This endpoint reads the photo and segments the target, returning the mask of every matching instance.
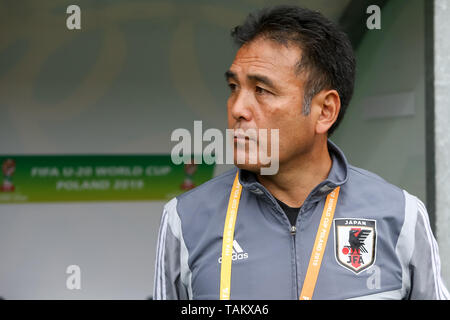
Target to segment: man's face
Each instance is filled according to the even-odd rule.
[[[303,87],[304,81],[302,75],[296,74],[296,66],[301,56],[301,50],[297,46],[291,45],[287,47],[270,40],[259,38],[243,46],[239,49],[229,70],[226,74],[231,92],[227,102],[228,120],[228,129],[279,129],[279,162],[280,166],[287,162],[291,159],[309,151],[312,145],[314,136],[314,124],[311,116],[302,115],[303,97]],[[247,163],[242,165],[236,164],[241,168],[255,172],[261,167],[259,163],[252,165]],[[235,164],[236,162],[237,144],[259,143],[251,141],[234,138]],[[268,149],[270,151],[270,137]]]

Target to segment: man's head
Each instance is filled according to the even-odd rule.
[[[289,158],[308,151],[318,136],[326,137],[333,132],[341,120],[352,95],[355,69],[355,60],[352,48],[347,36],[332,23],[317,12],[293,6],[279,6],[271,8],[267,8],[249,15],[242,25],[235,27],[231,34],[239,48],[235,58],[226,76],[231,92],[228,102],[228,128],[279,129],[280,139],[280,163]]]

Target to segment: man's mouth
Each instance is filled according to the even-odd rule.
[[[234,141],[243,142],[247,142],[252,141],[256,142],[257,138],[256,133],[256,128],[255,130],[254,128],[255,132],[254,136],[251,134],[240,132],[238,132],[242,130],[238,130],[234,132]]]
[[[234,139],[236,141],[250,141],[250,138],[247,136],[236,136],[235,134]]]

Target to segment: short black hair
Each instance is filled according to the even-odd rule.
[[[293,43],[297,45],[302,50],[302,54],[297,65],[296,73],[305,72],[305,92],[303,100],[303,113],[307,115],[310,111],[310,104],[313,97],[323,89],[334,89],[338,92],[341,103],[341,108],[337,119],[328,131],[328,135],[332,134],[342,119],[353,93],[356,63],[353,48],[348,37],[338,26],[318,12],[296,6],[286,5],[268,7],[249,14],[242,24],[232,29],[231,34],[232,38],[239,47],[261,37],[275,41],[286,46]]]

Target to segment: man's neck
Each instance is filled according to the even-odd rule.
[[[324,144],[307,154],[295,158],[286,163],[280,164],[279,170],[276,175],[264,175],[256,174],[260,183],[265,186],[274,197],[291,207],[300,207],[313,189],[321,182],[327,178],[332,166],[332,161],[327,147],[327,143]]]

